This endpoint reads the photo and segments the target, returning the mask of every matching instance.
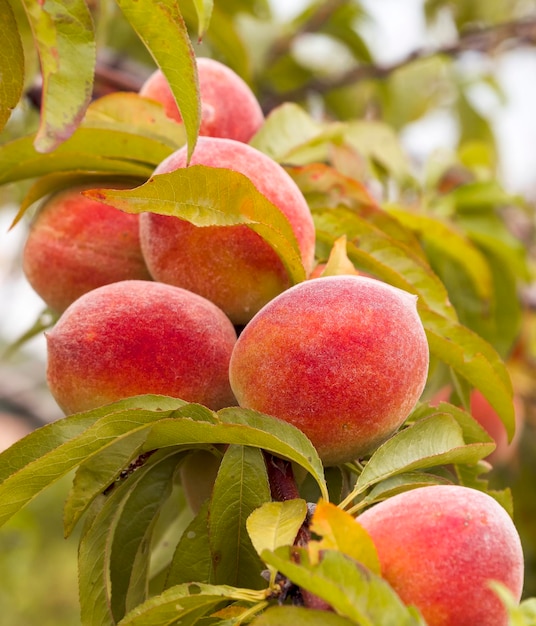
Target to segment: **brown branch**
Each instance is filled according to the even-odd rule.
[[[396,71],[416,61],[441,56],[454,58],[471,51],[491,55],[500,49],[505,50],[523,46],[536,44],[536,16],[529,18],[507,22],[493,26],[469,29],[462,33],[457,42],[435,48],[423,47],[415,50],[396,62],[384,65],[374,64],[360,65],[341,76],[334,78],[314,79],[301,88],[280,94],[272,92],[266,92],[266,97],[273,103],[286,101],[301,100],[308,93],[316,92],[320,94],[367,80],[380,79],[386,78]]]

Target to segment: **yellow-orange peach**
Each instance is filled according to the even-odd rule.
[[[150,280],[150,276],[141,252],[139,237],[139,216],[126,213],[83,196],[81,191],[88,188],[83,186],[64,190],[54,195],[43,204],[32,225],[23,252],[23,269],[29,283],[50,308],[60,313],[84,293],[106,284],[128,279]]]
[[[46,333],[48,354],[47,381],[52,394],[63,411],[68,414],[91,409],[120,399],[142,394],[162,394],[204,404],[213,409],[235,404],[228,377],[228,363],[237,336],[230,320],[213,303],[184,289],[149,281],[123,281],[101,287],[83,295],[66,310],[52,330]]]
[[[427,378],[429,354],[425,333],[416,309],[416,297],[375,279],[352,275],[310,279],[287,290],[272,300],[247,324],[234,347],[230,365],[231,386],[240,405],[266,413],[291,423],[300,429],[309,437],[325,464],[334,465],[356,459],[369,452],[385,440],[404,422],[421,395]]]
[[[429,626],[505,626],[509,623],[506,612],[499,598],[489,586],[489,581],[499,581],[511,591],[516,600],[520,599],[523,582],[523,553],[518,533],[508,513],[488,494],[466,487],[454,485],[438,485],[419,488],[394,496],[364,512],[357,519],[369,533],[377,548],[382,574],[407,605],[415,605],[421,612]]]
[[[150,272],[155,280],[186,288],[211,300],[225,312],[235,324],[244,324],[268,301],[290,286],[288,274],[282,262],[272,248],[260,236],[245,225],[197,227],[180,218],[152,213],[140,215],[140,237],[143,254]],[[284,169],[269,157],[246,144],[229,139],[200,137],[190,164],[231,169],[247,176],[259,191],[267,197],[288,219],[295,234],[306,271],[310,272],[314,259],[315,232],[310,210],[300,190]],[[183,148],[166,158],[155,170],[156,175],[186,167],[187,151]],[[180,197],[180,188],[175,193]]]
[[[247,143],[264,122],[264,116],[260,105],[251,89],[243,79],[230,68],[212,58],[199,57],[197,62],[201,107],[201,122],[199,135],[230,138]],[[156,70],[145,82],[139,92],[141,96],[152,99],[162,104],[167,116],[181,123],[182,118],[166,78],[160,70]]]

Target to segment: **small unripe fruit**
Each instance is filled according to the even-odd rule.
[[[39,211],[31,227],[23,252],[23,269],[29,283],[50,308],[60,313],[84,293],[109,283],[131,279],[150,280],[150,276],[141,252],[139,236],[139,216],[125,213],[84,196],[80,193],[88,187],[76,187],[59,192],[46,201]]]
[[[155,280],[186,288],[211,300],[225,312],[236,325],[244,324],[268,301],[290,286],[288,273],[276,252],[255,232],[245,225],[197,227],[180,218],[152,213],[145,213],[140,216],[140,236],[142,250],[149,270]],[[248,145],[229,139],[202,137],[198,140],[190,165],[202,165],[233,170],[243,174],[251,180],[259,192],[266,196],[288,219],[296,237],[306,271],[310,271],[314,260],[315,230],[310,210],[300,190],[284,169],[269,157]],[[187,166],[187,150],[182,148],[165,159],[156,169],[154,174],[167,173]]]
[[[200,57],[197,62],[201,107],[201,121],[199,135],[206,136],[230,138],[247,143],[262,125],[264,120],[263,112],[253,92],[244,80],[230,68],[213,59]],[[181,123],[182,118],[166,78],[160,70],[156,70],[146,81],[139,92],[141,96],[152,99],[162,104],[167,116]]]
[[[293,424],[309,437],[325,464],[334,465],[357,459],[383,442],[404,422],[420,397],[426,382],[429,358],[428,345],[422,324],[416,310],[415,296],[374,279],[358,276],[342,275],[309,280],[292,287],[268,303],[245,327],[234,348],[230,365],[231,386],[240,405],[266,413]]]
[[[489,495],[467,487],[452,485],[438,485],[419,488],[396,495],[372,507],[357,518],[370,535],[377,549],[383,575],[407,605],[415,605],[421,612],[429,626],[507,626],[508,618],[504,606],[488,583],[493,580],[500,582],[510,590],[517,602],[520,598],[523,584],[523,554],[518,532],[506,511]]]
[[[54,327],[46,334],[48,353],[47,381],[52,395],[66,414],[92,409],[120,399],[143,394],[161,394],[203,404],[213,409],[235,404],[228,380],[228,365],[236,334],[230,320],[211,302],[186,290],[150,281],[124,281],[102,287],[85,294],[68,308]]]

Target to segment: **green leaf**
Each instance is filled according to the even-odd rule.
[[[198,39],[201,40],[203,36],[209,25],[212,12],[213,8],[213,0],[193,0],[197,14],[198,20]]]
[[[147,431],[134,432],[131,436],[119,439],[81,464],[75,474],[72,488],[69,493],[64,508],[64,529],[65,537],[69,536],[76,524],[93,500],[101,493],[111,486],[124,468],[129,466],[130,462],[134,460],[140,448],[147,437]]]
[[[85,531],[80,541],[78,552],[80,614],[82,626],[90,626],[97,624],[104,626],[112,626],[116,623],[111,613],[109,593],[109,562],[111,546],[115,527],[122,511],[127,490],[133,488],[132,483],[122,485],[121,489],[114,492],[110,498],[98,503],[99,507],[95,507],[94,515],[86,523]]]
[[[209,500],[206,500],[195,517],[184,531],[177,545],[169,568],[165,586],[167,588],[192,581],[208,584],[214,582],[212,558],[209,541],[208,526]]]
[[[284,103],[270,112],[263,125],[249,143],[276,161],[288,163],[292,161],[292,152],[310,141],[322,132],[322,125],[314,120],[305,110],[295,103]]]
[[[217,605],[227,600],[240,600],[256,603],[264,598],[263,592],[258,592],[247,589],[240,589],[223,585],[210,585],[198,583],[189,583],[173,587],[154,597],[134,609],[119,622],[118,626],[160,626],[178,623],[186,625],[197,623],[189,619],[190,615],[195,615],[196,619],[211,610]]]
[[[70,139],[61,144],[53,153],[43,155],[34,150],[32,136],[21,138],[0,147],[0,185],[15,181],[27,179],[61,171],[104,171],[147,179],[157,164],[171,153],[171,148],[167,145],[139,135],[109,129],[79,128]]]
[[[262,614],[251,622],[251,626],[281,626],[284,624],[292,624],[292,626],[355,626],[355,621],[327,611],[321,610],[316,610],[293,606],[274,606],[269,608]]]
[[[307,438],[300,430],[288,423],[253,410],[235,407],[220,409],[217,414],[217,423],[194,423],[190,424],[188,420],[168,419],[161,420],[153,426],[143,449],[150,450],[172,445],[207,443],[222,443],[244,445],[262,449],[282,458],[295,462],[314,477],[325,500],[329,499],[322,464],[315,449]]]
[[[427,306],[446,318],[456,320],[456,313],[449,300],[446,289],[429,265],[418,252],[382,231],[367,220],[357,215],[348,208],[322,210],[314,210],[313,215],[317,229],[317,241],[332,245],[337,238],[346,232],[348,237],[347,250],[348,257],[356,266],[368,271],[388,283],[415,294],[419,297],[418,303]]]
[[[352,620],[362,626],[414,626],[425,624],[414,610],[405,606],[387,582],[340,552],[329,550],[325,551],[320,562],[315,565],[311,564],[306,550],[294,548],[290,549],[284,547],[273,552],[263,551],[263,559],[297,585],[309,591],[330,604],[337,613]],[[299,558],[299,564],[294,561]]]
[[[120,620],[128,611],[146,600],[148,592],[149,557],[152,534],[162,504],[171,492],[173,476],[177,469],[178,455],[168,453],[168,457],[148,467],[130,491],[116,524],[111,552],[110,568],[111,600],[111,610],[116,621]]]
[[[39,55],[43,80],[41,119],[39,130],[35,138],[35,147],[38,152],[51,152],[62,142],[70,137],[82,119],[91,98],[96,58],[96,46],[91,15],[87,5],[83,0],[72,0],[68,3],[50,0],[45,3],[34,0],[22,0],[31,26]]]
[[[200,125],[201,113],[195,56],[180,9],[179,3],[175,0],[116,0],[127,19],[147,48],[167,79],[179,108],[186,132],[188,147],[188,157],[190,158],[194,150]]]
[[[296,238],[286,216],[261,193],[245,175],[229,169],[196,165],[151,177],[144,185],[132,190],[90,190],[86,195],[129,213],[150,212],[178,217],[198,226],[226,226],[244,224],[259,234],[277,253],[286,267],[293,282],[297,283],[305,279],[305,274]]]
[[[0,82],[0,131],[4,128],[13,110],[21,98],[24,85],[24,53],[16,19],[10,4],[8,0],[0,0],[0,40],[2,44],[0,48],[0,66],[2,70],[2,78]]]
[[[166,114],[162,105],[155,101],[145,98],[134,92],[116,92],[97,99],[90,104],[82,125],[86,128],[94,128],[107,129],[142,135],[169,146],[172,151],[177,150],[185,144],[186,138],[184,126],[169,118]]]
[[[307,506],[305,500],[295,499],[282,502],[266,502],[251,513],[247,520],[247,530],[253,545],[259,555],[266,549],[272,551],[281,546],[293,544],[297,534],[307,515]]]
[[[135,186],[143,182],[144,177],[137,176],[135,177],[123,176],[115,172],[110,173],[106,172],[82,171],[69,171],[65,172],[55,172],[44,175],[37,179],[27,192],[20,204],[19,209],[10,227],[11,229],[16,225],[31,206],[45,196],[65,189],[83,185],[94,184],[97,188],[107,182],[111,186],[124,184]]]
[[[145,396],[141,398],[133,398],[87,412],[64,418],[38,429],[16,443],[0,455],[0,526],[17,511],[24,506],[42,490],[107,446],[124,437],[150,426],[164,416],[173,414],[173,408],[186,405],[182,400],[156,396]],[[154,411],[135,408],[141,405],[154,407]]]
[[[344,140],[364,157],[370,161],[372,165],[375,163],[379,164],[396,179],[400,181],[406,181],[410,178],[409,159],[402,149],[399,141],[393,129],[383,122],[367,120],[368,121],[359,120],[347,124],[344,133]]]
[[[248,586],[255,589],[266,587],[266,582],[261,576],[263,565],[250,540],[246,526],[247,519],[252,512],[271,498],[270,489],[262,450],[241,446],[230,446],[225,453],[215,482],[209,507],[208,526],[209,540],[212,557],[215,583],[239,586]]]
[[[361,493],[374,484],[400,473],[452,463],[474,463],[486,456],[494,449],[494,444],[465,444],[462,429],[456,420],[450,415],[441,412],[420,420],[400,431],[379,447],[370,458],[358,479],[354,491],[355,495]]]
[[[425,329],[431,353],[450,366],[461,376],[482,392],[501,418],[510,439],[513,435],[515,430],[515,420],[512,385],[506,367],[495,349],[478,335],[469,329],[430,310],[418,303],[418,310]]]
[[[398,208],[389,207],[388,211],[407,227],[411,229],[423,239],[432,243],[435,248],[440,251],[442,255],[455,260],[463,259],[463,268],[468,274],[477,293],[481,298],[490,300],[492,293],[492,275],[485,257],[475,245],[454,226],[438,219],[427,215],[418,214]]]
[[[439,484],[452,484],[452,482],[440,475],[415,471],[410,471],[392,476],[374,485],[367,495],[358,504],[351,508],[354,514],[371,505],[403,492],[420,487]]]

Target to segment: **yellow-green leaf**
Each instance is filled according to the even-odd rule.
[[[24,80],[24,52],[16,20],[8,0],[0,0],[0,67],[2,72],[0,82],[0,132],[6,124],[13,109],[19,101],[22,95]]]
[[[188,157],[192,155],[197,139],[200,124],[201,112],[195,54],[177,0],[116,0],[127,19],[147,48],[166,77],[179,108],[186,132],[188,147]]]
[[[105,189],[88,191],[86,195],[129,213],[150,212],[182,218],[197,226],[227,226],[244,224],[259,234],[276,252],[285,266],[292,281],[296,283],[305,279],[305,273],[295,235],[286,216],[262,194],[246,176],[236,171],[199,165],[195,165],[152,177],[143,185],[133,190],[113,190]]]
[[[82,0],[72,0],[65,2],[50,0],[43,2],[36,0],[22,0],[31,26],[36,46],[39,54],[43,79],[41,117],[39,130],[35,138],[35,149],[40,152],[51,152],[62,142],[72,135],[81,121],[91,99],[96,57],[96,45],[92,19],[87,4]]]
[[[330,549],[337,550],[350,557],[362,564],[374,573],[380,574],[380,562],[373,542],[365,529],[355,521],[354,517],[331,503],[320,501],[317,505],[311,523],[311,532],[322,537],[320,541],[310,542],[309,550],[313,549],[317,552]]]

